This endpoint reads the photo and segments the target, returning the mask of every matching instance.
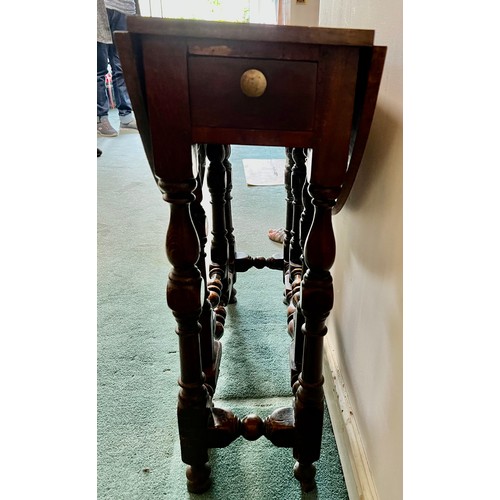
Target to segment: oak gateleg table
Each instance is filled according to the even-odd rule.
[[[334,302],[331,269],[336,255],[332,219],[346,201],[363,156],[375,108],[387,48],[374,45],[374,30],[319,28],[165,19],[131,16],[126,31],[114,33],[142,142],[157,185],[171,209],[165,250],[172,267],[167,284],[167,303],[177,323],[180,359],[180,373],[177,411],[182,460],[187,464],[187,489],[198,494],[211,486],[208,449],[227,446],[240,436],[251,441],[265,435],[275,446],[292,448],[295,461],[294,473],[305,492],[315,488],[315,463],[320,457],[324,403],[322,364],[325,324]],[[292,337],[290,359],[293,406],[277,409],[264,419],[252,414],[239,419],[232,411],[215,407],[212,400],[216,390],[227,304],[236,301],[234,285],[238,274],[252,267],[282,270],[288,313],[288,330]],[[283,256],[257,259],[236,251],[231,211],[231,144],[286,147],[285,187],[286,214]],[[205,181],[210,192],[213,224],[210,241],[210,266],[205,266],[205,247],[208,243],[205,212],[202,206],[202,186]]]

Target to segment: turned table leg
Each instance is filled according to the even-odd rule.
[[[205,285],[203,292],[202,310],[200,318],[201,329],[200,336],[200,341],[202,364],[202,368],[206,378],[206,384],[211,387],[212,394],[215,390],[218,377],[218,368],[220,364],[222,349],[220,342],[214,339],[216,328],[216,319],[215,314],[208,299],[208,290]],[[196,190],[194,191],[195,199],[190,205],[190,212],[198,237],[200,245],[200,254],[196,265],[200,271],[204,283],[207,284],[206,255],[205,249],[207,242],[207,220],[205,211],[202,204],[203,198],[203,186],[205,170],[205,145],[197,145],[198,157],[198,165],[199,165]]]
[[[297,461],[294,470],[295,477],[299,480],[304,491],[311,491],[315,486],[315,467],[314,462],[318,460],[320,455],[324,408],[324,401],[322,365],[323,351],[323,338],[327,330],[325,323],[329,313],[333,306],[333,285],[330,271],[335,258],[335,240],[332,225],[332,208],[338,195],[339,189],[330,189],[311,184],[309,188],[314,208],[314,214],[311,228],[307,237],[304,252],[305,265],[307,269],[303,278],[300,304],[304,319],[302,330],[304,337],[302,367],[295,388],[295,400],[294,405],[296,440],[294,447],[294,457]]]
[[[285,226],[283,246],[283,250],[284,268],[283,267],[285,290],[285,303],[289,303],[290,299],[289,272],[289,266],[290,242],[293,219],[293,200],[291,178],[291,174],[293,166],[293,161],[292,154],[293,148],[288,147],[284,149],[286,155],[284,173],[284,181],[286,196],[286,211]]]
[[[236,297],[236,289],[233,287],[236,281],[235,262],[235,245],[234,230],[232,216],[232,165],[229,160],[231,152],[231,145],[225,145],[225,157],[223,163],[225,169],[226,177],[225,202],[224,209],[226,233],[226,237],[228,244],[228,276],[227,281],[226,294],[223,299],[224,303],[233,304],[237,302]]]
[[[200,256],[200,250],[198,236],[191,217],[190,204],[195,201],[194,191],[196,186],[196,179],[190,179],[182,183],[168,183],[159,179],[159,185],[164,193],[164,198],[170,205],[170,219],[167,234],[166,250],[168,258],[172,265],[167,284],[167,304],[172,311],[177,323],[176,333],[179,339],[180,367],[179,391],[177,411],[182,461],[187,464],[187,487],[190,492],[203,492],[210,486],[210,469],[208,465],[207,426],[211,411],[211,398],[206,386],[202,366],[200,343],[201,326],[199,320],[202,309],[200,295],[202,284],[201,273],[196,265]]]
[[[222,336],[226,313],[225,306],[234,298],[232,289],[233,277],[231,263],[234,269],[234,240],[231,216],[230,202],[231,198],[231,165],[228,159],[230,152],[230,147],[225,145],[209,144],[205,147],[209,162],[207,176],[207,185],[210,193],[212,209],[212,234],[210,255],[211,259],[211,264],[209,268],[209,277],[208,288],[210,292],[209,299],[216,314],[217,325],[216,330],[216,338],[218,339]]]
[[[307,150],[303,148],[293,148],[291,152],[292,164],[290,179],[292,204],[292,223],[290,232],[289,255],[288,283],[289,291],[287,296],[288,300],[287,320],[289,327],[289,332],[293,337],[290,356],[291,366],[291,383],[294,384],[300,372],[302,363],[303,339],[302,329],[303,317],[300,310],[300,290],[303,273],[303,255],[301,240],[301,236],[304,231],[308,232],[309,228],[304,227],[302,216],[304,208],[303,203],[303,188],[306,183],[306,170]]]

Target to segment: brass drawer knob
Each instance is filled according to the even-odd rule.
[[[244,94],[249,97],[259,97],[265,92],[267,85],[267,81],[265,75],[260,71],[256,69],[249,69],[243,73],[241,77],[240,82],[241,89]]]

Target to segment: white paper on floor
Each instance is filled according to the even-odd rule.
[[[243,163],[246,181],[247,185],[252,186],[264,186],[284,184],[284,173],[285,159],[243,159]]]

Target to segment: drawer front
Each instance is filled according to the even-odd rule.
[[[188,65],[191,121],[193,127],[204,127],[304,131],[309,131],[313,129],[316,86],[317,63],[313,62],[200,56],[190,56]],[[249,97],[243,93],[239,81],[244,72],[251,69],[256,69],[265,75],[266,85],[264,93],[258,97]]]

